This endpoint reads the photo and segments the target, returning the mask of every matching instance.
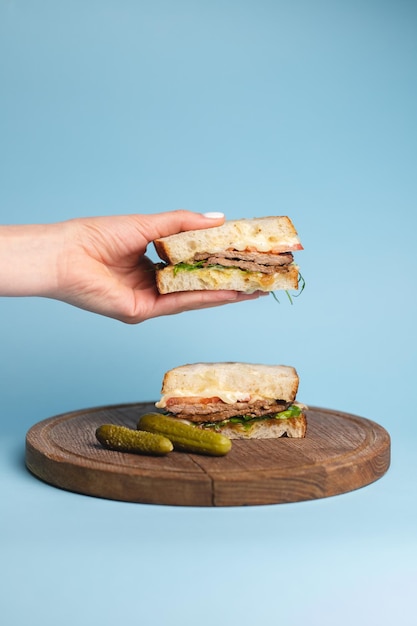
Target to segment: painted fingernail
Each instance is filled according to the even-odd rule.
[[[258,290],[257,291],[249,293],[250,294],[241,292],[240,297],[242,299],[256,299],[260,297],[269,295],[269,293]]]
[[[214,219],[220,219],[224,217],[224,213],[220,212],[205,212],[207,213],[203,213],[203,216],[207,218]]]

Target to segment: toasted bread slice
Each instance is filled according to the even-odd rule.
[[[156,269],[156,282],[159,293],[164,294],[185,291],[208,290],[233,290],[248,293],[258,291],[269,292],[277,290],[298,290],[299,269],[297,265],[292,264],[278,269],[273,273],[268,274],[241,270],[237,268],[224,268],[210,267],[188,270],[177,271],[172,264],[161,269]]]
[[[290,403],[294,402],[300,381],[296,370],[293,366],[257,364],[238,362],[221,362],[219,363],[198,363],[182,365],[165,372],[161,389],[162,399],[155,405],[160,408],[165,408],[167,399],[182,397],[208,398],[217,397],[227,403],[233,403],[250,399],[254,401],[261,399],[275,400],[279,399]]]
[[[301,244],[294,226],[289,217],[285,216],[275,216],[238,220],[225,222],[222,226],[192,231],[187,231],[155,240],[154,245],[160,258],[166,262],[174,265],[181,262],[191,262],[196,254],[208,252],[213,253],[231,249],[238,250],[251,250],[276,253],[302,249]]]

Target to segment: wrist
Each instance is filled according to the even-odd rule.
[[[54,226],[55,225],[14,225],[0,226],[0,296],[49,296],[56,289],[57,277],[57,263],[61,247]]]

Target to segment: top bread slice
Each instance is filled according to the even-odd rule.
[[[283,400],[287,402],[294,402],[298,388],[299,382],[298,375],[294,367],[282,365],[272,365],[235,362],[223,362],[221,363],[199,363],[182,365],[166,372],[163,381],[161,392],[162,396],[160,401],[155,405],[159,408],[165,408],[167,399],[185,397],[207,398],[218,397],[223,401],[230,404],[240,401],[252,401],[268,399],[273,400]]]
[[[297,232],[288,216],[274,216],[230,221],[226,221],[222,226],[183,232],[155,240],[154,245],[159,257],[166,262],[174,265],[181,262],[189,262],[193,260],[196,254],[207,252],[214,253],[230,249],[239,250],[252,250],[263,252],[281,253],[302,248]]]

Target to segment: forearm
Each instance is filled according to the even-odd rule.
[[[56,290],[58,258],[62,249],[62,238],[58,233],[58,229],[52,224],[50,225],[12,225],[0,226],[0,296],[48,296]]]

